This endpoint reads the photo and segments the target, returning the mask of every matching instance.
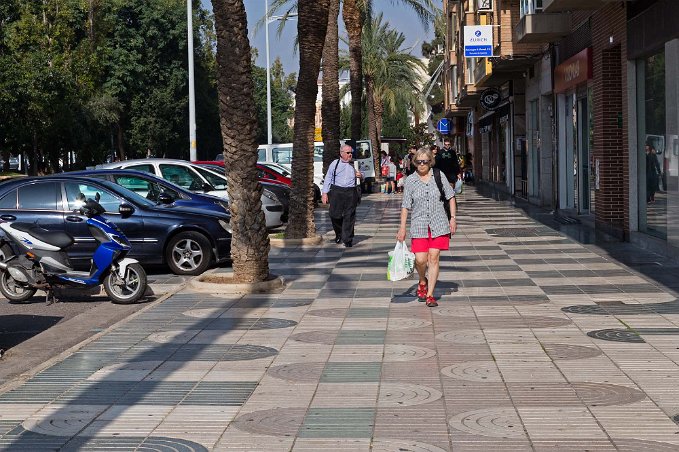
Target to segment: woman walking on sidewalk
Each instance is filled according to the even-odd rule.
[[[437,185],[432,167],[434,159],[433,153],[425,147],[415,152],[414,161],[417,171],[406,178],[405,183],[400,223],[400,228],[397,234],[397,241],[404,241],[406,236],[406,223],[409,210],[412,210],[411,225],[410,231],[412,240],[411,250],[416,256],[416,267],[419,277],[417,292],[418,300],[425,303],[429,307],[439,306],[433,295],[439,272],[439,263],[440,251],[449,249],[450,234],[455,234],[457,228],[456,217],[456,208],[454,200],[454,191],[443,172],[440,172],[443,193]],[[444,205],[444,201],[450,204],[451,219],[448,220]]]

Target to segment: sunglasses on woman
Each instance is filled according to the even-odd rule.
[[[418,165],[426,165],[430,163],[430,160],[417,160],[414,162]]]

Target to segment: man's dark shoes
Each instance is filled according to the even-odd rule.
[[[341,236],[337,235],[336,235],[334,240],[336,244],[337,244],[341,243],[342,239],[341,241]]]
[[[346,248],[351,248],[353,245],[351,241],[348,242],[345,242],[344,245]]]

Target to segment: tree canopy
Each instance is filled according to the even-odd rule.
[[[184,0],[151,0],[143,2],[128,0],[54,0],[42,2],[24,2],[17,0],[4,0],[0,6],[0,150],[5,158],[22,153],[31,157],[31,171],[48,172],[97,164],[111,158],[132,158],[150,156],[188,158],[188,86],[186,4]],[[197,135],[199,158],[211,158],[222,151],[216,90],[215,40],[212,14],[195,4],[194,9],[194,45]],[[272,99],[275,134],[287,141],[291,139],[287,122],[291,114],[290,86],[294,83],[295,75],[286,76],[280,67],[275,73]],[[253,76],[257,82],[259,128],[266,134],[265,69],[254,67]],[[261,98],[259,81],[263,81],[263,104]]]

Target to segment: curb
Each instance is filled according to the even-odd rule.
[[[281,248],[303,246],[315,246],[320,245],[323,241],[322,235],[315,235],[314,237],[299,239],[289,239],[269,238],[270,242],[270,246],[274,248]]]
[[[285,281],[283,277],[279,276],[271,275],[271,279],[262,282],[250,283],[233,283],[233,272],[228,272],[217,275],[213,273],[194,279],[189,282],[189,287],[194,290],[202,293],[221,294],[242,294],[265,293],[274,293],[282,291],[285,287]]]

